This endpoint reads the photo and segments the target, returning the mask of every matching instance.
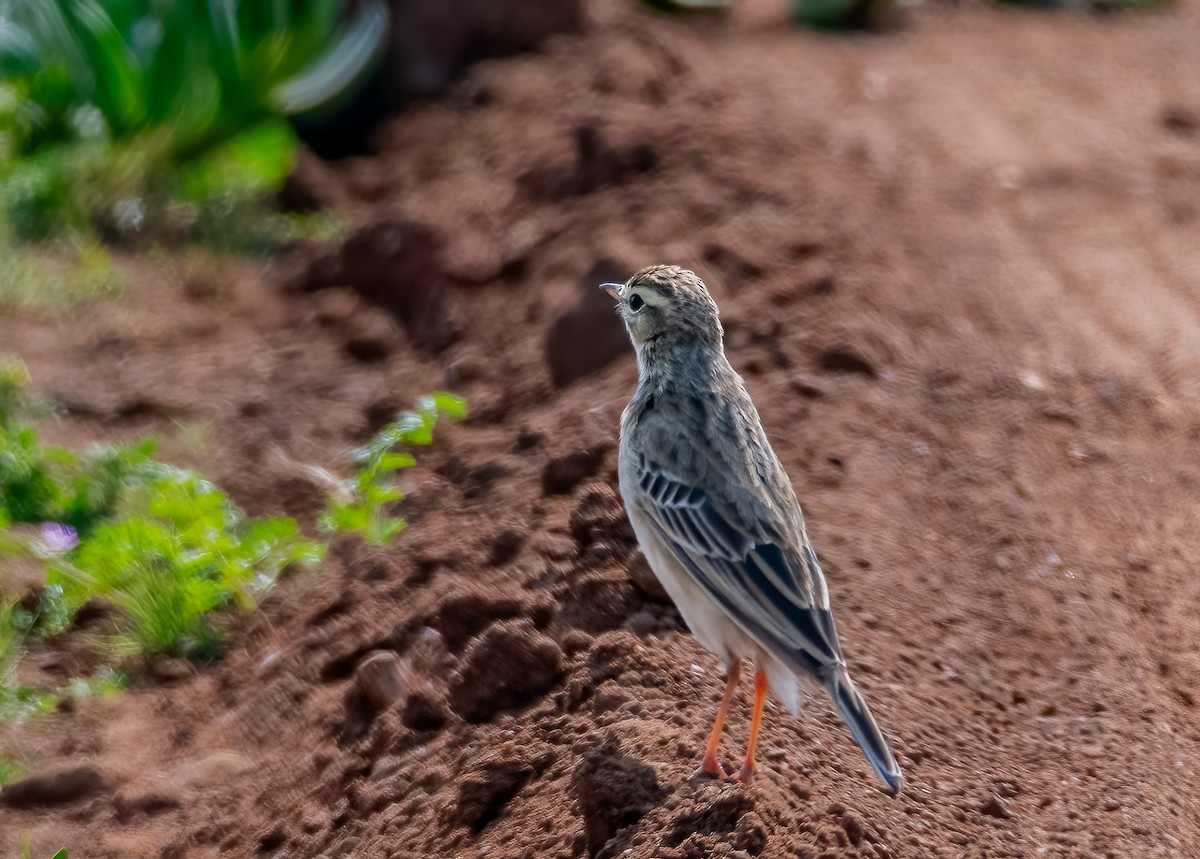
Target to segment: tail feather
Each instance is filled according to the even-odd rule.
[[[874,770],[893,795],[899,793],[903,780],[902,773],[866,703],[845,670],[841,668],[826,681],[826,687],[839,713]]]

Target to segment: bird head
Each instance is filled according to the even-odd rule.
[[[672,265],[654,265],[641,270],[623,284],[609,283],[600,286],[618,301],[618,309],[633,343],[640,354],[648,347],[669,349],[673,346],[691,344],[720,346],[723,334],[717,306],[703,282],[694,272]]]

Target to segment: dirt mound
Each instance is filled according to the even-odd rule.
[[[724,21],[683,21],[596,1],[582,35],[550,41],[542,54],[475,66],[457,99],[416,108],[379,133],[380,154],[329,168],[359,232],[348,243],[265,280],[249,265],[196,281],[129,261],[134,294],[75,319],[3,318],[0,340],[26,358],[38,383],[70,404],[64,439],[163,432],[166,456],[195,460],[251,512],[285,509],[311,522],[320,500],[302,466],[345,468],[345,452],[426,389],[449,384],[470,401],[471,420],[444,429],[407,478],[409,531],[386,553],[339,542],[319,575],[281,587],[238,631],[223,662],[6,732],[4,748],[27,750],[36,780],[83,772],[91,789],[37,809],[0,806],[0,848],[15,855],[26,833],[38,856],[66,845],[75,857],[790,857],[1186,857],[1200,853],[1198,693],[1200,416],[1193,383],[1200,365],[1194,222],[1200,207],[1200,143],[1181,118],[1200,111],[1200,26],[1190,6],[1160,17],[1096,22],[972,9],[921,16],[892,37],[843,39],[797,32],[769,4],[745,3]],[[672,607],[637,584],[638,557],[615,492],[616,427],[636,375],[589,280],[652,262],[697,266],[721,304],[728,346],[803,501],[855,677],[896,749],[907,783],[897,800],[884,795],[826,701],[816,697],[798,720],[769,704],[754,787],[690,780],[722,689],[721,666],[690,639]],[[745,741],[748,690],[740,692],[721,757],[734,763]],[[212,425],[212,445],[196,454],[181,425]]]

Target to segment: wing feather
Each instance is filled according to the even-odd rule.
[[[813,550],[798,533],[799,547],[795,549],[777,535],[784,529],[767,518],[748,519],[721,508],[701,487],[691,485],[643,456],[637,480],[644,491],[644,510],[662,541],[704,589],[747,633],[781,657],[822,677],[832,665],[841,665],[842,659],[822,577]]]

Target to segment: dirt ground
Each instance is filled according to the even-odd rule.
[[[0,339],[69,410],[58,434],[77,439],[163,434],[166,455],[201,467],[253,513],[284,510],[311,522],[321,497],[292,462],[344,469],[347,450],[423,391],[447,385],[469,399],[471,420],[445,429],[408,478],[410,530],[386,553],[339,543],[322,571],[283,586],[237,628],[225,661],[195,672],[177,671],[3,735],[50,784],[40,806],[0,808],[0,851],[13,856],[27,837],[37,858],[65,845],[73,857],[489,857],[916,857],[1192,857],[1200,855],[1200,507],[1200,14],[1193,2],[1161,16],[1090,18],[940,6],[916,10],[894,34],[844,37],[797,32],[764,0],[719,21],[669,20],[617,2],[593,2],[584,34],[555,40],[540,54],[477,65],[446,102],[415,108],[380,131],[377,155],[310,169],[305,188],[364,227],[341,252],[295,251],[265,267],[207,262],[183,268],[130,260],[131,294],[63,319],[14,314],[0,320]],[[719,298],[732,362],[744,375],[805,508],[851,666],[907,773],[903,794],[887,798],[825,699],[813,699],[798,721],[770,704],[754,787],[690,780],[722,688],[720,665],[690,639],[672,608],[633,581],[639,561],[614,492],[618,416],[636,381],[631,351],[594,285],[657,261],[695,267]],[[745,743],[749,691],[743,689],[722,750],[734,762]],[[53,651],[34,651],[29,663],[53,679]],[[368,695],[381,672],[395,687],[381,699]]]

